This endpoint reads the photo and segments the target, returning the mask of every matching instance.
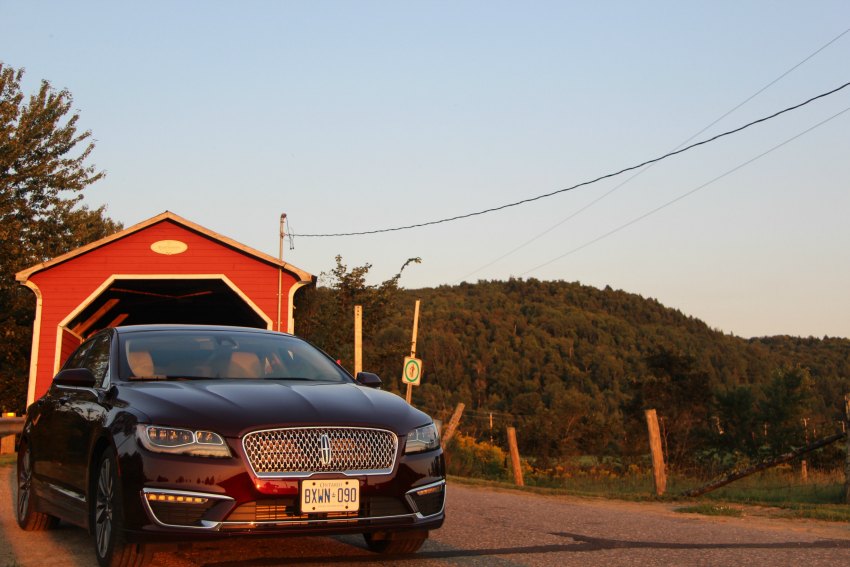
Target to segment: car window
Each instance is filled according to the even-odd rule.
[[[77,349],[67,360],[63,366],[63,369],[82,368],[84,363],[85,357],[93,343],[93,340],[88,340],[81,345]]]
[[[101,334],[92,341],[92,345],[87,354],[84,364],[92,373],[96,380],[95,387],[102,387],[109,368],[109,364],[110,346],[111,342],[108,334]]]
[[[63,366],[62,369],[85,368],[90,370],[96,379],[95,387],[102,387],[109,369],[110,346],[111,342],[110,335],[106,333],[101,333],[85,341],[68,359]]]
[[[131,333],[120,336],[119,343],[121,354],[120,379],[217,379],[300,380],[346,382],[352,380],[336,363],[315,347],[296,337],[266,333],[225,330],[168,330]]]

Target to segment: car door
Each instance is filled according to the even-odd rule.
[[[52,427],[55,447],[61,453],[61,460],[56,469],[58,482],[62,488],[80,497],[84,497],[86,493],[87,466],[94,433],[102,423],[105,415],[100,393],[108,374],[110,366],[111,332],[102,332],[91,339],[90,346],[86,351],[82,360],[75,361],[80,367],[89,369],[96,378],[95,388],[59,385],[55,387]]]
[[[51,486],[58,486],[68,475],[65,469],[68,458],[67,438],[63,431],[67,417],[64,406],[67,401],[67,390],[53,383],[45,395],[35,402],[37,409],[33,419],[32,444],[34,459],[34,473],[37,478]],[[85,341],[68,359],[62,368],[81,368],[93,341]]]

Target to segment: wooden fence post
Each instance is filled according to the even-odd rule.
[[[516,436],[516,432],[514,427],[507,427],[507,435],[511,458],[514,481],[517,486],[524,486],[523,473],[522,475],[521,463]]]
[[[850,431],[846,435],[846,446],[845,469],[844,503],[850,504]],[[850,422],[850,394],[845,394],[845,423]],[[847,431],[847,427],[845,426],[845,431]]]
[[[441,446],[444,450],[448,443],[453,436],[458,425],[465,407],[465,403],[459,403],[456,408],[445,430],[441,436]]]
[[[652,460],[655,488],[657,496],[662,496],[666,490],[666,473],[657,415],[655,409],[645,410],[647,423]]]

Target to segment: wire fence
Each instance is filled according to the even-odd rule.
[[[841,466],[845,458],[845,443],[835,443],[826,449],[758,473],[713,492],[711,497],[738,501],[764,503],[804,503],[813,504],[843,502],[845,477]],[[648,441],[644,441],[646,448],[642,454],[620,455],[593,455],[569,454],[541,462],[532,455],[525,455],[526,484],[555,488],[586,494],[645,494],[653,492],[652,470]],[[504,470],[493,478],[509,481],[506,431],[508,427],[516,427],[535,415],[523,415],[482,407],[464,409],[458,433],[477,443],[496,447],[502,451]],[[766,455],[723,454],[719,447],[713,453],[726,457],[711,459],[704,456],[698,466],[673,467],[668,473],[670,477],[668,494],[680,494],[722,474],[757,462]],[[803,417],[792,432],[802,444],[845,430],[845,422],[819,417]],[[446,424],[456,408],[445,405],[426,405],[419,407]],[[761,424],[748,434],[769,448],[772,432],[769,424]],[[725,434],[716,417],[711,417],[699,425],[720,435]],[[535,430],[519,428],[518,435],[522,438],[535,435]],[[662,433],[666,438],[669,421],[661,417]],[[668,438],[664,448],[665,457],[669,456],[671,449]],[[704,454],[712,453],[711,448],[702,447]]]

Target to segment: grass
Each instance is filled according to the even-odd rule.
[[[509,482],[452,477],[452,481],[476,485],[515,489],[544,494],[598,497],[632,501],[658,501],[684,504],[678,512],[717,516],[739,517],[752,515],[780,518],[801,518],[850,523],[850,505],[843,503],[845,481],[843,471],[810,471],[805,483],[796,469],[786,466],[772,469],[739,480],[698,498],[684,498],[679,495],[684,491],[705,484],[705,479],[683,477],[674,473],[669,476],[666,494],[662,497],[655,497],[652,477],[649,472],[621,475],[599,472],[556,478],[533,474],[526,476],[526,487],[520,488]]]
[[[810,471],[805,483],[799,473],[789,467],[778,467],[742,479],[706,495],[701,499],[717,502],[732,502],[751,505],[772,507],[779,509],[771,515],[780,517],[805,518],[839,522],[850,522],[850,505],[844,504],[844,471]]]
[[[787,467],[768,470],[737,481],[706,495],[707,498],[729,500],[740,502],[775,505],[786,503],[819,504],[837,504],[843,502],[844,476],[842,471],[810,471],[807,481],[803,481],[798,472]]]

